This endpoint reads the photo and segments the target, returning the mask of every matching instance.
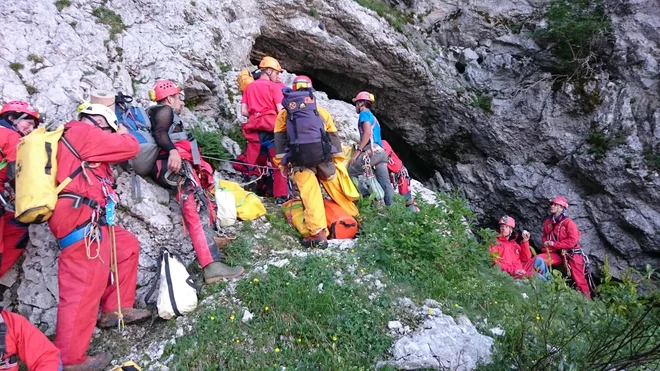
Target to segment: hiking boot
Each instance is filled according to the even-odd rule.
[[[112,354],[107,352],[103,352],[94,356],[90,356],[83,362],[78,364],[72,365],[64,365],[63,368],[64,371],[102,371],[111,363],[112,359]]]
[[[315,235],[304,238],[301,242],[304,247],[309,248],[317,248],[326,249],[328,246],[328,242],[325,228]]]
[[[233,239],[223,236],[223,237],[216,236],[215,235],[214,240],[219,249],[225,249],[226,247]]]
[[[151,318],[152,316],[151,312],[147,309],[127,308],[122,308],[122,312],[124,323],[125,325],[139,323]],[[118,327],[119,321],[118,312],[115,311],[103,313],[100,319],[96,326],[103,329],[106,328]]]
[[[206,284],[210,284],[214,283],[223,279],[231,279],[235,278],[239,276],[244,272],[244,268],[240,266],[236,267],[230,267],[220,262],[212,262],[203,269],[205,282]]]
[[[279,196],[275,198],[276,205],[281,205],[285,203],[289,198],[284,196]]]

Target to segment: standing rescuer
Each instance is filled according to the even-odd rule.
[[[298,76],[294,79],[291,91],[285,90],[283,102],[285,109],[278,114],[275,127],[275,144],[276,156],[274,160],[275,164],[281,167],[282,174],[288,171],[286,165],[292,165],[293,178],[299,190],[304,207],[304,223],[312,235],[301,240],[304,247],[327,247],[327,224],[325,210],[319,182],[321,181],[328,194],[340,205],[351,202],[344,194],[338,179],[333,157],[343,157],[342,147],[331,115],[317,104],[311,80],[308,76]]]
[[[262,59],[259,65],[261,72],[260,77],[246,87],[241,100],[241,114],[249,119],[242,126],[242,131],[247,141],[246,157],[245,161],[249,170],[250,181],[257,179],[260,173],[260,169],[255,167],[262,145],[267,148],[271,163],[275,157],[274,136],[275,122],[277,115],[283,108],[282,103],[283,95],[282,91],[284,87],[279,78],[282,69],[278,61],[271,57],[267,56]],[[288,197],[288,187],[287,180],[278,172],[274,172],[273,177],[273,195],[278,205],[284,203]]]
[[[0,192],[6,202],[14,198],[13,190],[5,188],[5,184],[9,183],[14,187],[16,153],[16,149],[21,137],[29,134],[37,127],[40,121],[40,114],[26,102],[20,101],[10,101],[0,109],[0,155],[2,159],[0,163]],[[7,209],[4,205],[0,203],[0,212],[4,213],[0,222],[0,278],[6,273],[20,256],[28,242],[28,226],[15,220],[13,211]]]
[[[529,242],[530,236],[529,232],[523,231],[521,245],[514,240],[510,240],[512,232],[515,227],[515,219],[509,216],[502,216],[499,221],[500,233],[496,240],[496,244],[488,247],[494,264],[499,266],[501,270],[518,279],[535,275],[540,279],[546,281],[550,279],[549,270],[544,260],[540,257],[533,257],[531,251]]]
[[[183,132],[183,125],[178,115],[183,108],[182,90],[170,80],[160,80],[155,83],[154,89],[150,92],[152,100],[156,101],[157,105],[149,109],[149,113],[154,139],[162,150],[151,173],[151,177],[162,186],[172,189],[181,207],[183,219],[199,262],[204,271],[205,282],[209,284],[225,279],[235,278],[243,273],[244,267],[229,267],[221,262],[221,253],[214,239],[213,224],[215,220],[215,207],[206,193],[215,186],[212,167],[202,159],[198,150],[191,140],[180,140],[173,144],[169,134]]]
[[[118,199],[113,187],[114,179],[110,164],[129,160],[139,152],[138,141],[122,126],[118,126],[115,114],[108,107],[98,104],[90,104],[80,112],[78,121],[72,121],[66,124],[63,139],[59,141],[57,156],[57,182],[62,183],[73,174],[77,174],[64,188],[60,194],[48,226],[58,241],[61,251],[58,261],[58,276],[59,300],[55,340],[55,345],[60,349],[64,370],[103,370],[112,360],[112,354],[103,352],[89,358],[86,354],[96,322],[99,304],[102,304],[102,315],[97,325],[101,328],[117,326],[120,320],[119,299],[124,323],[131,324],[151,317],[150,311],[134,308],[139,246],[136,236],[119,226],[115,226],[116,258],[120,299],[117,294],[117,283],[111,273],[111,240],[105,218],[107,203]]]
[[[576,285],[578,290],[591,299],[591,294],[586,276],[586,266],[587,258],[579,245],[580,233],[575,222],[567,216],[568,203],[565,197],[559,196],[550,201],[549,214],[548,218],[544,221],[542,238],[544,257],[547,263],[553,266],[562,265],[566,266],[568,273],[572,278]]]
[[[351,177],[357,177],[364,173],[365,160],[368,158],[369,165],[374,168],[375,176],[384,193],[384,203],[388,206],[392,204],[393,190],[392,186],[389,180],[389,175],[387,165],[388,158],[381,141],[381,131],[380,124],[371,111],[372,106],[375,100],[373,94],[364,91],[357,94],[353,101],[355,105],[356,111],[359,115],[358,126],[360,138],[357,149],[353,155],[349,168],[349,173]]]

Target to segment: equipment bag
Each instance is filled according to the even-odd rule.
[[[287,112],[287,121],[286,126],[288,141],[289,156],[288,160],[295,165],[304,166],[315,166],[324,162],[331,163],[331,146],[330,141],[325,130],[324,123],[317,109],[316,99],[313,93],[313,89],[308,89],[296,91],[289,89],[284,89],[282,104]]]
[[[311,233],[305,224],[304,219],[304,208],[303,204],[301,200],[297,199],[298,200],[289,200],[282,204],[282,209],[283,213],[289,224],[295,228],[303,238],[308,237],[312,234]]]
[[[237,217],[242,220],[253,220],[267,214],[267,212],[261,201],[257,195],[251,192],[246,191],[237,183],[220,179],[218,182],[220,188],[224,189],[232,193],[234,197],[236,207]]]
[[[331,200],[324,200],[324,205],[328,230],[329,232],[328,239],[354,239],[358,231],[358,223],[356,219],[347,212],[338,204]]]
[[[247,86],[254,81],[254,78],[250,72],[246,69],[242,69],[239,74],[237,78],[237,82],[239,87],[239,92],[243,93]]]
[[[369,174],[371,175],[367,175],[365,182],[366,187],[370,195],[374,195],[375,199],[380,201],[384,200],[384,191],[373,174]]]
[[[216,180],[215,198],[217,207],[216,213],[216,217],[219,223],[223,227],[227,227],[232,225],[236,222],[237,218],[237,213],[235,199],[232,193],[224,188],[220,188]]]
[[[109,371],[142,371],[142,368],[132,361],[128,361],[120,365],[116,366],[112,369]]]
[[[197,307],[198,299],[197,293],[199,288],[194,282],[193,276],[189,274],[184,264],[167,250],[163,250],[159,264],[159,285],[156,306],[160,317],[167,320],[175,316],[179,316],[190,313]],[[150,294],[146,296],[149,298]]]
[[[64,126],[59,126],[55,131],[46,131],[46,127],[42,126],[36,129],[30,134],[22,138],[17,147],[16,164],[16,188],[15,219],[21,223],[28,224],[41,223],[47,221],[51,217],[58,199],[58,194],[81,172],[86,164],[77,152],[63,136],[65,131]],[[58,168],[57,161],[58,143],[61,139],[64,144],[81,161],[81,165],[58,186],[56,177]]]

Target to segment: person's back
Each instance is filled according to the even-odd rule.
[[[242,102],[247,104],[249,116],[260,114],[277,113],[277,104],[281,103],[283,96],[280,85],[267,79],[261,78],[249,84],[246,88],[243,94]]]

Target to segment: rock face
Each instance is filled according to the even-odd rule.
[[[570,199],[570,214],[582,229],[582,246],[598,264],[608,254],[615,271],[630,266],[658,265],[660,258],[660,200],[658,166],[660,112],[658,76],[660,9],[654,0],[605,1],[615,34],[606,71],[583,84],[561,83],[550,72],[551,55],[533,42],[531,30],[544,24],[540,16],[549,0],[465,1],[414,0],[389,2],[401,12],[384,14],[391,22],[351,0],[244,0],[200,0],[163,5],[163,1],[75,0],[58,10],[52,0],[16,0],[14,6],[1,8],[0,99],[29,99],[51,122],[60,123],[71,118],[79,96],[93,89],[119,89],[144,101],[155,79],[168,78],[183,83],[191,112],[185,109],[183,118],[212,127],[236,125],[240,120],[236,73],[267,54],[277,57],[288,71],[310,75],[316,88],[347,102],[362,89],[376,94],[376,114],[383,125],[384,134],[415,176],[436,182],[439,189],[459,188],[487,225],[504,213],[511,214],[538,239],[548,199],[560,193]],[[492,97],[491,113],[474,104],[489,105],[484,96]],[[590,138],[601,138],[601,146],[586,142]],[[352,125],[350,114],[344,121]]]
[[[442,313],[436,302],[427,299],[424,305],[418,308],[408,301],[406,310],[423,319],[416,330],[410,335],[402,337],[395,342],[391,350],[392,360],[380,363],[379,366],[390,365],[398,369],[407,370],[427,369],[468,371],[476,369],[478,365],[491,363],[493,338],[479,334],[467,317],[461,316],[457,320]],[[388,324],[390,329],[401,329],[401,322],[393,321]],[[400,299],[400,306],[403,301],[408,299]]]

